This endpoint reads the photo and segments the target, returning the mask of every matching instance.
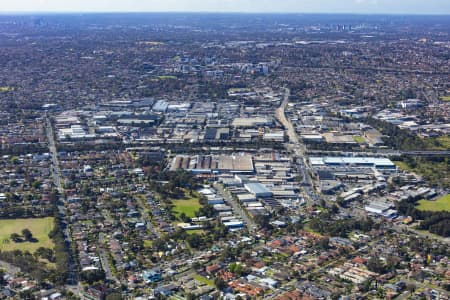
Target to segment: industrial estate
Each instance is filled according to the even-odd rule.
[[[450,97],[450,21],[448,17],[309,15],[160,14],[0,15],[0,165],[0,299],[231,299],[449,299],[450,287]]]

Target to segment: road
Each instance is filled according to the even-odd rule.
[[[257,227],[256,223],[246,214],[244,210],[231,195],[229,192],[225,191],[221,185],[219,184],[214,184],[214,188],[217,190],[219,194],[221,194],[227,203],[230,204],[234,212],[237,212],[244,222],[245,222],[249,232],[255,232],[255,231]]]
[[[307,153],[314,155],[346,155],[362,154],[365,156],[376,156],[393,157],[397,157],[402,155],[417,156],[433,157],[434,156],[440,157],[441,156],[450,156],[450,151],[441,151],[437,150],[423,151],[407,151],[395,150],[377,149],[379,150],[367,151],[356,152],[340,151],[314,150],[308,150]]]
[[[57,150],[55,141],[54,137],[54,133],[52,125],[48,116],[47,115],[46,122],[46,130],[49,149],[51,156],[52,164],[51,171],[53,178],[53,180],[59,193],[59,197],[58,208],[59,213],[63,222],[66,222],[67,211],[65,206],[66,202],[65,192],[62,183],[62,177],[59,165]],[[72,240],[70,231],[68,227],[63,229],[64,238],[67,244],[68,242],[67,249],[70,258],[69,267],[69,276],[68,281],[70,284],[65,286],[73,292],[78,295],[80,291],[80,286],[78,282],[77,265],[74,259],[70,250],[71,248]]]
[[[285,90],[285,95],[283,101],[278,109],[277,109],[275,114],[278,121],[283,125],[287,132],[288,137],[290,142],[286,146],[287,149],[292,151],[296,158],[301,158],[300,167],[302,174],[304,190],[303,196],[307,202],[311,206],[317,203],[319,199],[313,189],[313,182],[309,173],[311,168],[307,159],[306,152],[307,150],[305,145],[299,139],[295,129],[291,122],[286,118],[285,109],[289,103],[290,91],[287,87]]]
[[[420,231],[415,229],[410,225],[399,224],[396,224],[391,227],[398,232],[402,232],[405,230],[411,233],[419,236],[426,239],[432,239],[437,240],[443,243],[450,245],[450,238],[446,237],[439,236],[426,231]]]
[[[285,128],[286,128],[288,137],[289,137],[290,142],[298,146],[299,150],[305,153],[306,149],[303,144],[300,143],[294,127],[291,122],[288,121],[285,114],[285,109],[287,106],[289,102],[290,92],[290,90],[286,88],[284,97],[283,101],[280,106],[276,111],[276,117],[280,123],[282,123]]]
[[[147,232],[150,233],[155,236],[160,236],[163,234],[159,231],[159,227],[157,227],[153,226],[152,221],[152,217],[149,212],[148,206],[149,206],[148,202],[149,197],[152,198],[152,196],[146,195],[145,198],[138,198],[137,200],[141,209],[140,210],[142,214],[143,220],[145,220],[147,229]]]
[[[313,66],[305,64],[307,65],[296,65],[295,67],[289,66],[284,67],[284,71],[304,72],[304,69],[331,69],[339,71],[346,70],[365,71],[381,73],[381,72],[390,73],[402,73],[419,75],[450,75],[450,72],[443,72],[427,71],[415,69],[394,68],[380,67],[359,67],[347,66],[317,65]]]
[[[117,283],[120,283],[116,276],[113,273],[110,266],[106,250],[104,249],[105,237],[104,233],[100,232],[98,238],[98,243],[100,247],[99,250],[99,256],[102,268],[104,270],[106,277],[106,279],[114,281]]]
[[[55,185],[56,185],[57,189],[60,194],[61,200],[65,200],[65,196],[63,187],[61,181],[62,183],[61,178],[62,178],[59,166],[59,161],[58,161],[56,145],[54,138],[54,134],[52,125],[49,118],[47,118],[46,122],[47,122],[46,126],[47,132],[47,137],[49,145],[49,150],[51,154],[52,162],[52,173]]]

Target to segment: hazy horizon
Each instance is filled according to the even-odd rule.
[[[0,13],[4,14],[13,13],[140,13],[164,12],[181,13],[287,13],[328,14],[384,14],[415,15],[450,15],[450,1],[440,0],[430,0],[425,2],[418,0],[396,0],[393,4],[393,0],[320,0],[310,1],[286,0],[282,1],[268,0],[149,0],[145,1],[135,0],[64,0],[18,0],[0,4]]]

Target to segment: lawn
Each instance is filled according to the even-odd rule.
[[[214,282],[210,280],[209,280],[206,278],[196,274],[192,277],[196,280],[209,286],[214,286]]]
[[[157,79],[162,80],[166,80],[170,79],[174,80],[178,78],[175,76],[158,76]]]
[[[400,169],[404,171],[408,171],[410,172],[412,171],[412,167],[411,169],[408,164],[402,161],[393,161],[396,166]]]
[[[144,240],[144,241],[143,243],[145,248],[151,248],[153,244],[153,241],[149,240]]]
[[[188,191],[184,191],[185,195],[183,199],[178,200],[172,199],[173,209],[173,213],[178,217],[181,213],[185,213],[186,216],[191,218],[195,217],[195,212],[199,210],[202,206],[199,202],[199,197],[198,193],[194,192],[191,196]]]
[[[13,87],[5,86],[1,86],[3,87],[0,87],[0,92],[8,92],[13,91],[16,89]]]
[[[182,213],[185,213],[186,216],[191,218],[195,217],[195,212],[199,210],[202,206],[200,205],[199,200],[198,198],[187,198],[189,199],[176,200],[172,200],[172,202],[174,206],[173,211],[176,216],[178,216]]]
[[[437,138],[436,138],[440,145],[442,146],[443,150],[447,150],[450,149],[450,136],[448,135],[443,135],[445,136],[441,136]]]
[[[426,211],[450,211],[450,194],[446,194],[448,195],[442,197],[435,201],[421,200],[417,202],[417,207],[419,210]]]
[[[197,229],[199,230],[189,230],[185,232],[189,235],[196,234],[201,235],[205,233],[206,232],[202,229]]]
[[[50,248],[54,249],[54,245],[52,241],[48,236],[54,225],[54,220],[51,216],[46,218],[24,219],[4,220],[0,220],[0,250],[5,251],[20,250],[33,252],[40,247]],[[21,235],[21,231],[26,228],[28,228],[37,240],[37,242],[24,242],[16,243],[10,240],[10,234],[15,233]]]
[[[361,136],[353,136],[354,141],[361,144],[365,143],[367,141]]]
[[[441,97],[441,100],[445,102],[450,102],[450,96],[445,96]]]

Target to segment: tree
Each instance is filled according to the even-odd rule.
[[[32,187],[35,189],[41,188],[39,187],[43,184],[39,181],[35,181],[32,183]]]
[[[26,228],[22,230],[22,236],[26,239],[24,240],[31,241],[33,240],[33,236],[31,231],[27,228]]]
[[[367,267],[370,271],[381,274],[385,273],[386,269],[382,261],[376,256],[372,256],[369,260],[367,264]]]
[[[450,292],[450,283],[445,283],[444,282],[443,287],[445,290]]]
[[[5,272],[1,269],[0,270],[0,286],[2,286],[6,284],[6,281],[4,279]]]
[[[317,244],[317,247],[320,249],[325,250],[329,249],[329,238],[327,237],[320,239]]]
[[[54,252],[52,249],[41,247],[40,247],[35,251],[34,256],[37,257],[41,257],[51,262],[55,262],[55,257]]]
[[[227,287],[227,283],[220,277],[216,277],[214,281],[214,283],[217,289],[221,291]]]
[[[217,213],[216,210],[214,210],[213,206],[209,205],[206,205],[202,207],[196,212],[195,211],[195,215],[198,217],[204,216],[208,218],[214,217]]]
[[[187,223],[191,221],[191,219],[183,212],[182,212],[179,217],[183,222]]]
[[[202,237],[198,234],[191,234],[193,235],[189,235],[186,240],[188,242],[189,246],[193,248],[197,248],[201,246],[199,245],[202,245]]]
[[[220,256],[222,260],[223,259],[227,259],[233,257],[233,255],[232,251],[229,247],[225,247],[222,251]]]
[[[230,272],[231,272],[235,274],[239,277],[241,277],[245,272],[244,267],[239,263],[233,263],[229,265]]]
[[[166,251],[167,249],[167,244],[165,240],[161,238],[157,238],[159,239],[154,240],[152,244],[153,249],[155,249],[157,251]]]
[[[26,300],[31,299],[29,300],[34,299],[35,299],[34,294],[33,296],[33,292],[30,288],[29,290],[25,290],[20,292],[19,295],[20,299],[24,299]]]
[[[81,276],[82,280],[90,284],[92,284],[95,282],[100,281],[105,279],[105,274],[103,270],[95,269],[97,270],[89,270],[81,272]]]
[[[372,284],[372,280],[370,279],[369,279],[365,280],[365,281],[361,283],[360,287],[360,291],[364,292],[368,292],[371,288]]]
[[[412,282],[408,282],[406,286],[407,291],[411,292],[409,293],[412,294],[416,289],[416,285],[413,283]]]
[[[187,293],[186,296],[186,300],[194,300],[195,298],[195,296],[191,293]]]
[[[10,239],[14,241],[16,243],[22,242],[22,239],[20,235],[16,233],[12,233],[10,236]]]
[[[391,270],[395,270],[396,267],[400,264],[401,260],[399,257],[392,255],[390,255],[387,259],[387,267],[391,269]]]
[[[106,300],[119,300],[123,299],[121,294],[117,292],[113,292],[109,294],[108,294],[105,299]]]
[[[331,211],[333,214],[337,214],[339,211],[339,207],[335,204],[334,203],[331,207]]]
[[[270,217],[267,215],[256,215],[254,218],[255,223],[259,226],[264,229],[272,229],[272,227],[270,224]]]

